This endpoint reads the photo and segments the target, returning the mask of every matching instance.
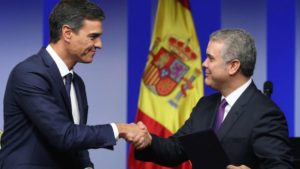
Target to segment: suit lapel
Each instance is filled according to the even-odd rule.
[[[72,117],[72,113],[71,104],[69,97],[68,98],[67,93],[64,85],[63,80],[60,73],[58,68],[54,61],[45,49],[44,48],[40,50],[38,54],[39,55],[41,56],[45,64],[48,68],[48,71],[51,76],[53,79],[53,80],[57,86],[57,87],[63,98],[65,104],[67,108],[68,114],[69,112],[70,117]]]
[[[217,112],[218,104],[219,103],[221,99],[221,94],[219,93],[217,93],[213,95],[208,97],[203,104],[204,106],[205,107],[199,106],[202,108],[196,111],[199,111],[199,113],[197,113],[197,124],[196,122],[197,127],[195,127],[197,130],[202,129],[208,129],[208,128],[212,129],[214,124],[215,118]],[[199,123],[198,121],[199,119]]]
[[[229,112],[227,116],[221,125],[221,126],[217,132],[217,137],[218,135],[219,140],[222,140],[223,138],[229,130],[233,127],[235,123],[238,119],[245,111],[246,110],[245,107],[257,89],[253,82],[252,82],[248,88],[245,91],[238,99],[233,106]]]
[[[212,102],[215,103],[210,107],[212,108],[208,109],[209,113],[208,114],[212,116],[207,117],[211,120],[207,120],[210,122],[209,127],[209,128],[213,129],[214,124],[218,109],[218,107],[220,103],[221,97],[221,93],[220,96],[217,97],[217,101]]]

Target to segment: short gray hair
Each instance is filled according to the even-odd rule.
[[[215,32],[210,35],[210,41],[216,41],[224,43],[225,46],[223,51],[221,51],[221,54],[223,58],[226,62],[234,59],[238,59],[240,61],[241,65],[241,72],[247,77],[252,77],[255,66],[256,60],[256,49],[254,40],[248,32],[242,29],[222,29]]]

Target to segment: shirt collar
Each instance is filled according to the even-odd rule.
[[[252,81],[251,77],[248,81],[238,88],[228,95],[226,98],[223,95],[222,98],[223,99],[225,98],[226,100],[229,106],[230,104],[231,108],[237,100],[242,94],[251,83]]]
[[[56,64],[58,68],[61,75],[61,77],[63,77],[70,73],[74,74],[72,73],[74,73],[73,69],[71,70],[69,70],[67,66],[61,58],[60,56],[59,58],[59,56],[51,46],[50,43],[46,48],[47,51],[50,55]]]

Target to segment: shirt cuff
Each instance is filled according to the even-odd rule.
[[[117,141],[119,138],[119,132],[117,127],[115,123],[110,123],[111,127],[112,127],[115,138]]]

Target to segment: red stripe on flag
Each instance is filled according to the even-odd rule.
[[[182,5],[184,7],[190,10],[191,9],[190,6],[189,0],[178,0]]]
[[[145,162],[137,160],[134,159],[134,147],[131,145],[130,147],[128,163],[129,169],[190,169],[192,168],[190,163],[189,161],[182,163],[182,164],[175,167],[166,167],[150,162]],[[173,134],[158,122],[153,119],[139,109],[137,113],[136,122],[141,121],[146,125],[148,130],[153,134],[157,135],[161,137],[166,138],[172,135]]]
[[[139,109],[137,114],[136,121],[136,122],[141,121],[147,126],[147,128],[149,131],[150,132],[161,137],[166,138],[172,135],[172,132],[165,128],[165,127],[155,120],[147,115],[147,114],[143,112]]]

